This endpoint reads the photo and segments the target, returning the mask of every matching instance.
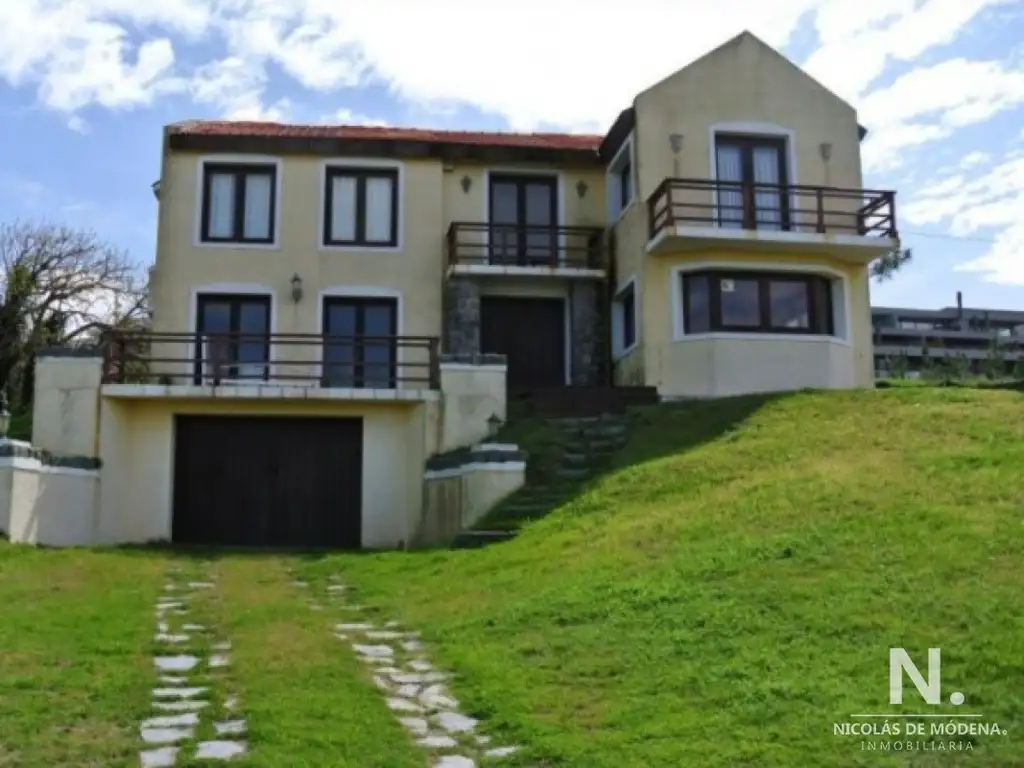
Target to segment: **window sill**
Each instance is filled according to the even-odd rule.
[[[281,244],[276,241],[272,243],[240,241],[204,241],[200,239],[193,244],[198,248],[224,249],[241,250],[279,250]]]
[[[613,362],[617,362],[626,357],[639,347],[639,337],[633,344],[621,350],[613,352],[612,356]]]
[[[345,244],[346,245],[321,243],[317,245],[320,252],[338,252],[347,253],[362,252],[385,253],[400,253],[404,251],[402,245]]]
[[[725,341],[732,340],[755,341],[768,341],[773,342],[786,341],[808,343],[830,343],[848,347],[852,346],[849,340],[835,336],[810,334],[763,333],[723,332],[695,333],[674,337],[674,343],[682,343],[700,341]]]

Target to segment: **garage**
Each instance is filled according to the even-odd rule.
[[[174,490],[172,536],[174,543],[250,547],[318,547],[359,549],[361,540],[363,421],[358,418],[243,417],[177,416],[175,420]]]

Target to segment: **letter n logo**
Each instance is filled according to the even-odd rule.
[[[933,705],[941,705],[940,678],[941,653],[939,648],[929,648],[928,655],[928,678],[927,683],[904,648],[890,648],[889,655],[890,679],[890,704],[903,704],[903,671],[907,674],[926,703]]]

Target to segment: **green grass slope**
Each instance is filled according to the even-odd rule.
[[[896,389],[872,392],[799,394],[651,408],[637,413],[639,425],[614,470],[510,543],[476,551],[340,556],[303,565],[312,574],[340,570],[359,591],[359,598],[423,630],[434,660],[459,672],[453,687],[466,708],[487,718],[501,736],[530,746],[517,763],[578,766],[890,766],[1024,766],[1024,611],[1024,396],[1020,392],[930,388]],[[888,704],[888,651],[905,646],[924,672],[928,647],[941,647],[943,697],[964,691],[967,710],[999,722],[1008,735],[952,739],[973,746],[971,753],[867,751],[879,739],[835,736],[832,725],[856,713],[957,711],[925,704],[908,680],[903,709]]]

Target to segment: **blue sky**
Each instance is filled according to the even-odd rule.
[[[716,0],[631,0],[626,4],[601,0],[522,0],[513,4],[474,0],[147,0],[13,0],[0,9],[0,113],[7,138],[0,150],[0,219],[46,220],[92,228],[146,265],[154,259],[156,203],[148,187],[158,177],[161,127],[191,117],[225,117],[303,122],[380,123],[482,129],[603,131],[634,94],[747,27],[853,104],[870,133],[863,147],[867,188],[897,188],[903,243],[915,250],[915,263],[892,282],[872,287],[875,304],[933,307],[951,304],[958,289],[970,305],[1024,309],[1024,0]]]

